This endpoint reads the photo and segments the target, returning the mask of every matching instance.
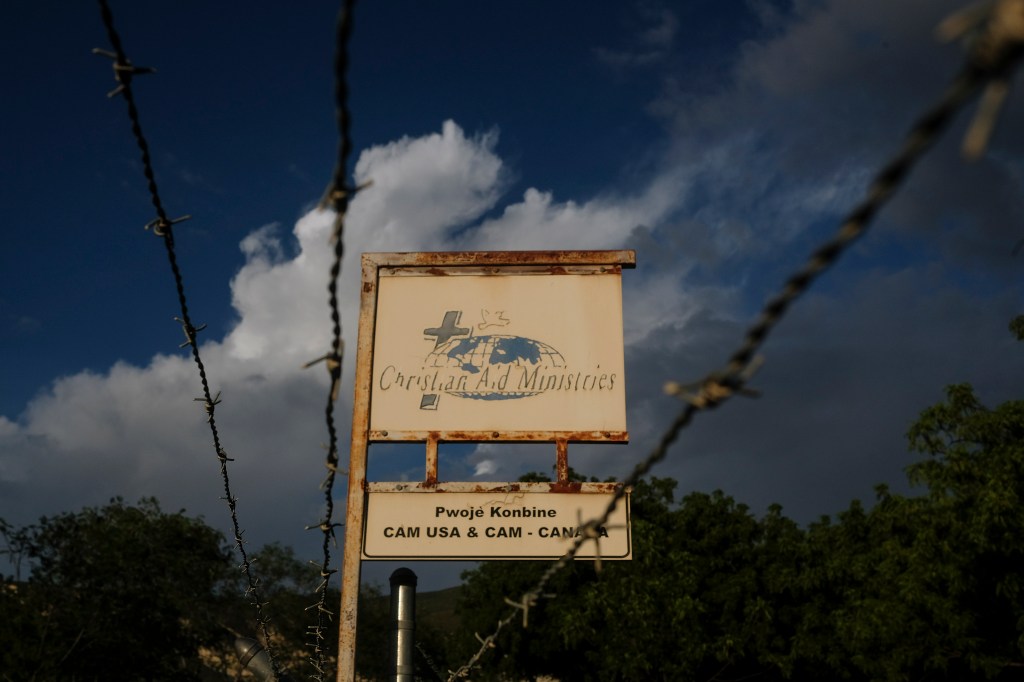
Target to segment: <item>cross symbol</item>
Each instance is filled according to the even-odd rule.
[[[446,311],[441,327],[427,328],[423,330],[425,337],[436,337],[435,349],[447,342],[450,338],[469,334],[471,330],[467,328],[461,328],[456,326],[460,320],[462,311]]]

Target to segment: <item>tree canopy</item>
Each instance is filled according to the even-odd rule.
[[[155,499],[146,498],[131,506],[118,497],[103,507],[67,512],[18,529],[0,518],[1,552],[11,559],[13,574],[0,578],[0,681],[97,680],[235,680],[242,671],[233,646],[236,636],[256,637],[258,628],[243,576],[222,534],[198,518],[163,512]],[[321,576],[314,566],[297,558],[290,547],[272,543],[250,554],[271,619],[271,645],[280,668],[299,680],[309,672],[310,611]],[[360,646],[357,652],[357,671],[367,679],[382,679],[385,673],[389,602],[377,588],[365,587],[360,596]],[[329,663],[336,660],[337,623],[325,635]],[[329,587],[328,604],[341,601],[336,589]]]
[[[6,580],[2,594],[4,619],[0,619],[0,667],[7,679],[137,680],[142,679],[198,679],[202,669],[197,653],[199,647],[216,640],[218,607],[230,582],[231,558],[220,533],[182,513],[164,514],[154,499],[144,499],[136,506],[126,505],[119,497],[103,508],[64,513],[18,530],[3,524],[9,550],[29,566],[28,581]]]

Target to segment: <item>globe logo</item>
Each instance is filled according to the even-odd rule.
[[[472,376],[472,382],[462,382],[445,392],[454,396],[478,400],[504,400],[522,398],[540,394],[535,382],[529,382],[530,375],[536,376],[538,368],[542,373],[567,366],[564,357],[550,345],[530,338],[508,335],[483,335],[461,338],[453,338],[446,341],[427,356],[424,363],[427,368],[457,370]]]
[[[434,410],[439,406],[437,390],[456,397],[487,401],[517,399],[536,395],[546,391],[542,378],[553,370],[564,370],[566,362],[561,353],[546,343],[520,336],[505,334],[486,334],[474,336],[472,327],[460,327],[462,310],[446,311],[440,326],[423,329],[424,336],[435,341],[434,349],[424,358],[423,375],[424,391],[419,409]],[[475,326],[481,331],[494,327],[503,328],[511,323],[502,311],[481,310],[482,321]],[[431,387],[425,387],[427,376]]]

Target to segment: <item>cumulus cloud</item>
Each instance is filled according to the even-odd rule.
[[[508,205],[499,218],[489,219],[456,242],[465,249],[489,250],[542,249],[608,249],[620,247],[633,229],[641,225],[661,222],[666,216],[679,207],[686,195],[688,173],[686,168],[673,168],[658,176],[641,192],[633,196],[602,196],[581,204],[573,200],[557,201],[551,193],[532,188],[525,192],[520,202]]]
[[[502,163],[493,150],[498,138],[496,132],[489,132],[470,139],[454,121],[445,121],[440,133],[417,138],[405,137],[398,141],[372,148],[362,153],[355,167],[356,184],[372,181],[372,187],[359,194],[351,206],[352,242],[365,251],[435,250],[442,246],[451,233],[491,208],[500,195],[505,179]]]

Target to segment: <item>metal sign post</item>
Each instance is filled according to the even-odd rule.
[[[338,682],[354,681],[358,592],[362,559],[547,559],[560,557],[584,523],[606,506],[616,484],[585,484],[568,482],[568,442],[627,442],[621,289],[621,270],[635,266],[634,251],[364,253],[343,563]],[[556,483],[439,483],[437,453],[440,442],[512,442],[516,441],[550,442],[556,444]],[[365,477],[370,442],[424,442],[427,448],[424,481],[417,483],[369,483]],[[576,558],[627,559],[631,557],[628,502],[597,532],[599,544]]]

